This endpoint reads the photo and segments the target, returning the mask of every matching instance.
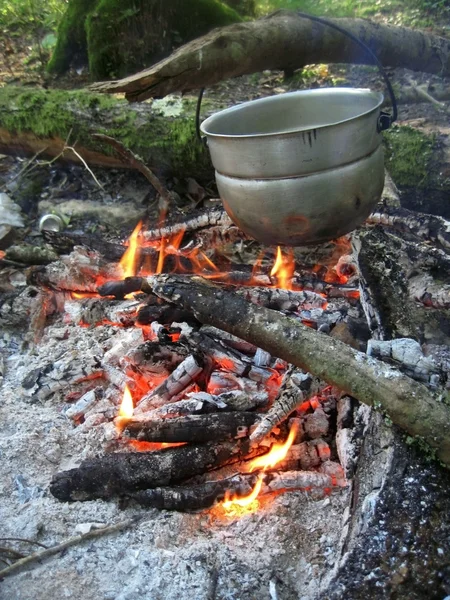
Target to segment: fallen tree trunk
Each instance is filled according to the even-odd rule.
[[[124,159],[108,144],[94,139],[93,134],[104,134],[114,138],[138,155],[148,167],[164,174],[174,173],[179,177],[189,176],[201,180],[211,181],[213,172],[208,153],[196,137],[195,122],[195,99],[175,98],[172,103],[131,105],[125,101],[83,91],[41,90],[7,86],[0,89],[0,154],[32,156],[38,154],[40,158],[56,158],[73,162],[81,162],[80,157],[89,165],[120,168],[135,168],[130,162]]]
[[[245,23],[241,23],[218,29],[179,48],[172,55],[148,69],[120,80],[93,84],[90,89],[109,93],[124,92],[129,101],[141,101],[151,97],[161,97],[176,91],[186,91],[209,86],[226,79],[267,69],[292,71],[308,64],[327,63],[352,63],[373,64],[373,60],[350,39],[339,32],[299,16],[294,12],[283,10],[265,18]],[[329,21],[340,25],[362,41],[375,53],[383,65],[445,75],[450,74],[450,49],[447,39],[420,31],[372,22],[362,19],[329,19]]]
[[[355,397],[362,402],[385,412],[393,422],[413,436],[420,436],[435,450],[438,457],[450,468],[450,407],[446,404],[442,394],[434,394],[426,387],[387,365],[362,353],[339,341],[319,333],[273,310],[255,306],[235,294],[226,291],[199,278],[159,275],[147,279],[154,293],[168,301],[176,303],[193,312],[198,320],[233,334],[311,373]]]

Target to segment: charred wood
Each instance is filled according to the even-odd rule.
[[[256,429],[252,433],[250,438],[253,443],[258,443],[267,435],[271,432],[273,428],[284,420],[302,403],[308,398],[316,394],[325,385],[319,379],[301,371],[291,366],[285,374],[278,394],[268,412],[264,414]]]
[[[147,453],[134,452],[128,453],[115,453],[83,461],[78,468],[60,472],[54,475],[50,485],[50,493],[61,501],[81,501],[99,498],[105,499],[139,490],[161,486],[166,486],[239,460],[248,453],[245,444],[236,443],[212,444],[194,446],[190,445]]]
[[[144,412],[151,408],[160,406],[169,400],[184,389],[199,376],[203,369],[203,362],[198,358],[190,354],[183,362],[179,364],[173,372],[156,388],[142,398],[136,409],[136,414]]]
[[[315,331],[290,318],[269,309],[253,305],[235,294],[224,291],[198,278],[156,276],[149,278],[149,283],[156,294],[169,301],[176,302],[192,311],[200,321],[218,327],[247,340],[277,356],[313,374],[363,402],[386,412],[393,422],[404,429],[412,436],[422,436],[429,445],[436,450],[437,456],[450,467],[450,408],[442,400],[446,393],[433,393],[426,387],[387,365],[351,348],[343,343]]]
[[[370,340],[367,349],[367,354],[376,358],[393,364],[411,377],[424,382],[434,387],[438,387],[439,384],[445,384],[446,380],[442,381],[443,373],[442,371],[432,358],[424,356],[420,344],[415,340],[407,338],[398,338],[393,340]]]
[[[381,227],[376,227],[369,230],[360,230],[354,240],[360,271],[362,291],[362,302],[366,312],[372,320],[371,326],[377,333],[377,339],[412,338],[421,343],[446,344],[450,343],[450,317],[447,310],[438,305],[446,304],[450,279],[447,270],[428,267],[425,261],[417,261],[415,255],[408,252],[409,246],[405,246],[404,239]],[[435,303],[439,307],[433,308],[432,296],[428,298],[428,307],[426,300],[426,290],[433,273],[438,274],[442,291]],[[437,294],[434,283],[431,289]],[[422,295],[422,303],[417,300]],[[418,292],[420,287],[422,294]]]
[[[159,487],[130,494],[129,497],[144,507],[185,512],[209,509],[219,502],[223,501],[228,495],[244,496],[249,494],[252,490],[257,480],[257,475],[236,475],[225,480],[213,481],[188,486],[168,487]]]
[[[146,416],[142,418],[133,418],[128,421],[123,432],[128,437],[141,441],[174,443],[181,442],[202,443],[215,440],[220,441],[248,437],[250,427],[254,425],[258,417],[255,413],[245,412],[225,412],[200,415],[188,415],[167,419],[149,420]]]
[[[380,224],[386,226],[392,227],[406,234],[412,233],[424,241],[431,241],[447,251],[450,251],[450,222],[439,216],[413,211],[403,208],[397,208],[385,207],[384,211],[376,211],[372,213],[367,221],[368,224]]]
[[[151,291],[146,284],[145,279],[141,277],[128,277],[121,280],[108,281],[97,288],[100,296],[112,296],[116,299],[121,300],[127,295],[133,293],[142,291],[146,293],[151,293]]]
[[[240,289],[234,291],[241,296],[252,303],[276,310],[293,312],[301,309],[322,308],[327,302],[326,298],[323,296],[311,291],[292,291],[278,288],[256,287],[248,287]]]
[[[187,218],[180,220],[180,216],[172,216],[163,226],[148,230],[143,233],[143,237],[145,241],[150,241],[159,240],[163,238],[168,238],[183,232],[190,232],[206,228],[220,226],[230,226],[234,225],[221,205],[196,214],[192,214]]]

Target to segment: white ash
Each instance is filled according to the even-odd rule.
[[[22,340],[16,332],[1,333],[0,350],[6,361],[0,405],[0,456],[2,485],[0,489],[0,536],[23,537],[49,545],[57,544],[95,524],[111,524],[137,514],[142,516],[141,521],[130,529],[81,544],[3,580],[0,597],[21,600],[47,600],[51,598],[68,598],[88,600],[133,600],[137,597],[173,600],[190,597],[200,600],[210,598],[214,589],[217,600],[270,600],[271,594],[270,581],[283,581],[283,600],[318,599],[332,574],[332,568],[323,569],[320,565],[326,553],[329,568],[338,560],[342,518],[349,499],[345,488],[325,500],[315,501],[302,492],[289,493],[276,499],[262,511],[239,519],[217,520],[209,512],[191,515],[154,510],[143,511],[130,507],[121,512],[115,502],[60,503],[48,491],[50,479],[56,472],[77,466],[83,459],[104,453],[106,444],[115,437],[114,426],[104,413],[97,412],[101,403],[110,407],[121,398],[115,386],[86,413],[86,422],[78,426],[63,413],[67,409],[66,394],[81,386],[74,379],[74,374],[90,375],[101,369],[103,356],[120,340],[124,330],[103,326],[87,329],[59,322],[47,328],[38,347],[21,351]],[[55,393],[37,398],[40,382],[49,378],[51,372],[59,386]],[[38,373],[34,395],[23,388],[21,382],[33,373]]]

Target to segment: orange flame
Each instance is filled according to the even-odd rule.
[[[120,406],[118,416],[123,417],[129,419],[132,417],[134,408],[131,393],[127,385],[125,385],[122,401]]]
[[[96,292],[78,292],[73,291],[71,294],[72,298],[75,299],[96,298],[100,298],[100,294]]]
[[[241,516],[246,513],[248,514],[254,512],[259,508],[259,504],[257,498],[261,490],[263,482],[263,474],[259,474],[258,479],[253,489],[248,495],[240,497],[234,494],[230,499],[228,491],[226,492],[225,499],[220,506],[230,515],[237,512]]]
[[[142,226],[141,220],[137,225],[134,230],[130,236],[128,243],[128,247],[119,263],[123,273],[123,278],[130,277],[136,275],[137,269],[137,265],[139,258],[139,250],[138,239]]]
[[[278,246],[276,258],[274,265],[270,273],[271,276],[277,276],[277,287],[284,289],[293,290],[292,279],[295,269],[295,262],[292,249],[288,250],[285,256],[283,256],[280,246]]]
[[[118,415],[115,420],[115,424],[117,433],[120,434],[123,430],[127,423],[132,417],[134,408],[133,404],[133,400],[128,385],[125,385],[124,391],[121,404],[119,408]]]
[[[266,469],[274,466],[285,458],[295,439],[298,429],[298,424],[295,420],[291,427],[287,440],[282,444],[274,444],[268,454],[256,458],[249,463],[249,471],[251,472],[257,469]]]

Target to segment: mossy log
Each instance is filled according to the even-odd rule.
[[[354,42],[339,32],[300,16],[293,12],[283,10],[265,18],[220,28],[181,47],[166,59],[141,72],[121,80],[94,84],[91,89],[108,93],[125,92],[129,101],[140,101],[150,97],[160,97],[176,91],[186,91],[212,85],[222,80],[267,69],[278,69],[292,71],[308,64],[327,63],[350,63],[373,64],[373,60]],[[383,65],[445,75],[450,75],[450,47],[447,39],[417,30],[377,23],[362,19],[328,19],[349,31],[370,47]]]
[[[179,177],[191,176],[200,181],[213,179],[213,171],[207,151],[196,138],[195,123],[195,99],[174,97],[152,103],[130,104],[123,100],[80,90],[76,91],[29,89],[12,86],[0,88],[0,154],[33,156],[38,153],[40,158],[61,156],[63,160],[79,162],[79,158],[70,150],[63,151],[66,146],[72,146],[89,165],[130,168],[128,164],[108,145],[94,139],[93,134],[102,133],[117,139],[141,158],[146,165],[160,173],[169,175],[174,173]]]

